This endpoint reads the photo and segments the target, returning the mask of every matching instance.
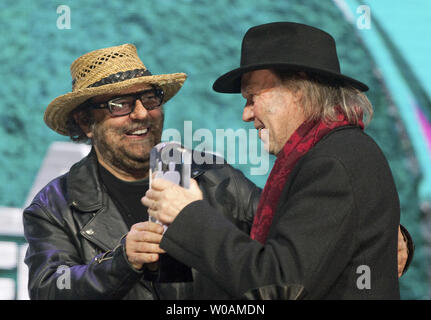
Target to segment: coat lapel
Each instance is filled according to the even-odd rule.
[[[67,186],[69,194],[68,201],[69,205],[75,209],[75,218],[79,227],[79,232],[84,238],[105,250],[110,250],[114,248],[122,237],[129,231],[119,211],[108,196],[100,182],[97,166],[97,157],[93,148],[89,155],[71,168],[67,181]]]
[[[118,245],[122,237],[129,231],[121,215],[112,202],[108,200],[109,205],[103,207],[95,213],[93,218],[89,222],[84,225],[80,231],[80,234],[89,241],[95,244],[105,250],[111,250]]]

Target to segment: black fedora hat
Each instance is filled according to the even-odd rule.
[[[241,78],[244,73],[261,69],[269,69],[301,71],[318,75],[331,81],[353,86],[361,91],[368,91],[368,86],[354,79],[341,74],[336,50],[335,41],[331,35],[319,29],[303,24],[288,22],[275,22],[252,27],[246,33],[242,43],[240,67],[233,70],[219,77],[213,84],[213,89],[218,92],[227,93],[241,93]]]

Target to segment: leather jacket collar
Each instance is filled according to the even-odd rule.
[[[98,175],[98,166],[96,153],[94,148],[92,148],[88,156],[72,166],[69,173],[67,181],[67,189],[69,193],[68,204],[83,212],[89,212],[98,210],[102,207],[103,201],[103,196],[102,187]]]

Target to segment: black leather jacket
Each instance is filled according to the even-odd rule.
[[[55,179],[40,191],[29,207],[24,210],[23,220],[25,236],[29,244],[25,260],[29,268],[29,294],[31,299],[223,299],[230,297],[212,281],[193,271],[193,282],[162,283],[145,280],[144,271],[137,271],[129,264],[125,253],[124,238],[128,231],[121,215],[108,195],[98,176],[97,160],[94,149],[88,156],[73,166],[68,173]],[[249,232],[261,191],[239,171],[226,164],[200,165],[192,164],[192,176],[197,180],[206,199],[244,232]]]

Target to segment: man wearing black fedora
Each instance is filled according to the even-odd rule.
[[[341,73],[334,40],[330,35],[320,29],[297,23],[281,22],[257,26],[248,30],[243,39],[240,66],[217,79],[213,86],[215,91],[225,93],[241,93],[246,101],[242,117],[244,121],[253,123],[267,149],[277,158],[261,196],[249,235],[239,230],[205,199],[195,183],[187,190],[160,179],[155,181],[141,202],[150,208],[147,213],[169,226],[161,239],[160,247],[175,258],[212,279],[233,298],[303,299],[399,299],[397,268],[397,236],[399,228],[400,208],[397,191],[388,163],[379,147],[364,131],[365,125],[371,120],[373,112],[371,104],[363,92],[369,90],[366,85]]]

